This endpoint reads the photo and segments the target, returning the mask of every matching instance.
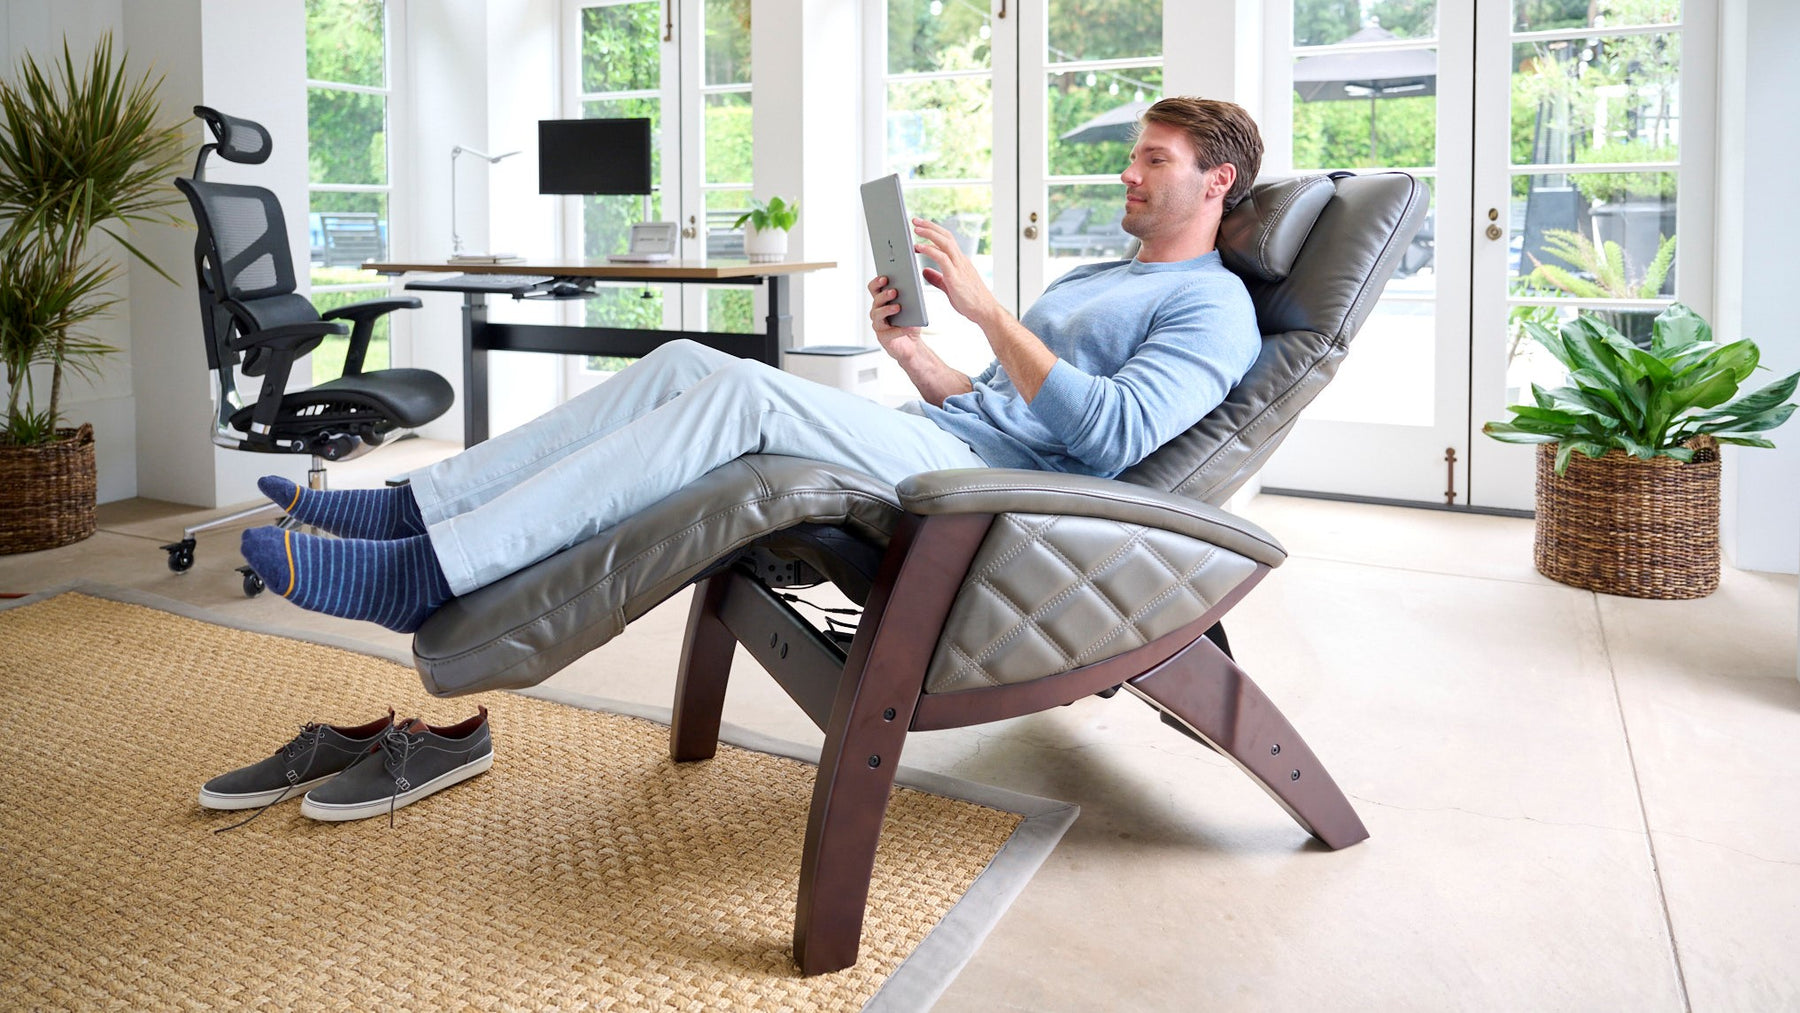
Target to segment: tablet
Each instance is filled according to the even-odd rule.
[[[887,319],[889,324],[898,327],[922,327],[928,323],[924,299],[924,282],[914,246],[916,242],[897,173],[862,184],[861,192],[877,274],[888,278],[888,286],[897,291],[900,311]]]

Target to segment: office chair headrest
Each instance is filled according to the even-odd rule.
[[[1242,277],[1277,283],[1287,277],[1300,250],[1327,203],[1337,191],[1334,179],[1326,175],[1312,175],[1257,184],[1249,194],[1221,220],[1217,244],[1224,264]]]
[[[195,106],[193,112],[204,120],[217,139],[216,153],[229,161],[247,164],[260,164],[268,159],[272,145],[271,135],[260,123],[224,114],[206,106]]]

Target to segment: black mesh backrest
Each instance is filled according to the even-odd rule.
[[[206,106],[195,106],[193,112],[204,120],[215,136],[217,153],[229,161],[247,164],[260,164],[268,159],[272,145],[271,135],[260,123],[224,114]]]
[[[1188,431],[1169,442],[1119,477],[1123,480],[1219,505],[1247,480],[1285,438],[1303,409],[1333,376],[1423,219],[1430,199],[1427,187],[1409,175],[1395,172],[1358,176],[1317,176],[1258,183],[1250,195],[1221,221],[1219,245],[1225,264],[1243,277],[1254,304],[1264,343],[1258,358],[1226,400]]]
[[[186,194],[193,208],[203,247],[209,247],[210,286],[226,300],[248,301],[295,292],[296,280],[283,212],[275,195],[264,187],[178,179],[177,186]]]

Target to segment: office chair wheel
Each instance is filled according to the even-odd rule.
[[[187,538],[181,541],[164,545],[160,547],[168,552],[168,566],[171,571],[179,573],[187,571],[193,566],[196,540],[192,538]]]
[[[242,586],[245,596],[253,598],[259,595],[266,588],[263,579],[248,566],[237,567],[238,572],[242,575]]]

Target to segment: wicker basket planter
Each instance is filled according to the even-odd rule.
[[[96,531],[96,462],[92,424],[83,424],[80,428],[59,430],[59,440],[44,446],[22,447],[0,444],[0,554],[28,552],[58,547],[85,539]]]
[[[1659,456],[1646,462],[1616,449],[1597,459],[1574,453],[1564,476],[1553,470],[1557,444],[1540,444],[1537,459],[1534,564],[1541,574],[1563,583],[1604,593],[1643,598],[1680,599],[1706,597],[1718,588],[1720,573],[1719,536],[1720,462],[1715,442],[1705,436],[1695,443],[1695,458],[1690,464]]]

